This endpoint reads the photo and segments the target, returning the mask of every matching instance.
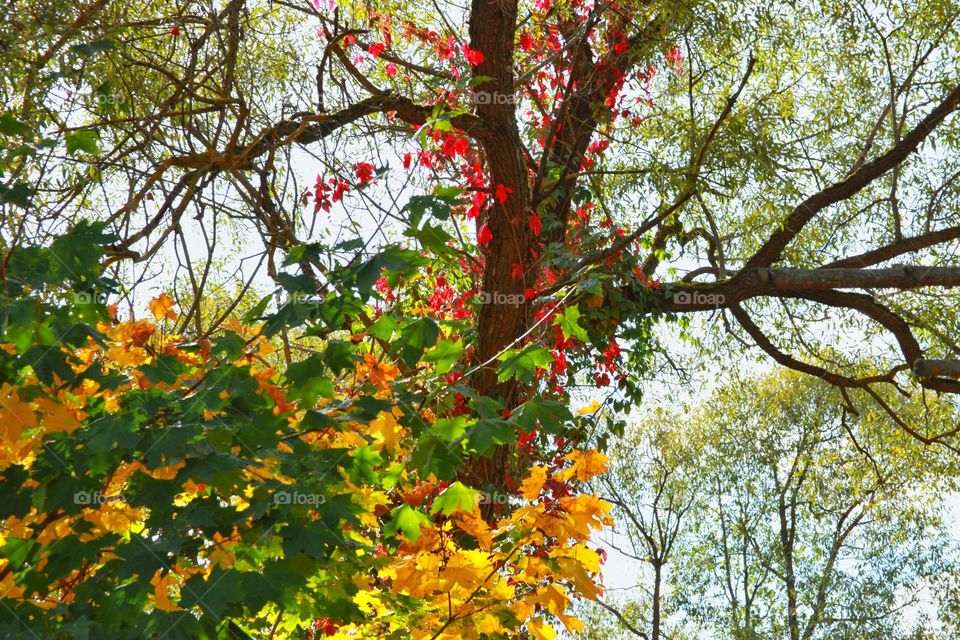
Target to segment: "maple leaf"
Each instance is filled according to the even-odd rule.
[[[593,450],[583,453],[578,450],[574,450],[564,458],[572,462],[572,466],[554,475],[557,480],[565,481],[576,475],[578,480],[587,481],[594,476],[606,471],[608,458],[604,455],[597,451]]]
[[[176,320],[177,314],[172,310],[174,302],[171,297],[164,293],[149,302],[149,307],[154,317],[158,321],[165,317],[171,320]]]
[[[168,572],[164,569],[159,569],[151,579],[151,583],[154,587],[154,600],[153,604],[156,609],[169,612],[178,611],[179,607],[170,600],[169,595],[169,587],[177,585],[177,576],[171,572]]]
[[[533,501],[538,498],[546,480],[547,468],[542,465],[538,465],[531,468],[527,476],[521,484],[519,491],[520,495],[527,500]]]
[[[480,514],[479,509],[476,509],[472,512],[468,512],[462,511],[458,513],[455,521],[457,526],[477,540],[480,547],[485,551],[490,551],[493,546],[493,540],[492,533],[489,526]]]
[[[378,449],[383,448],[392,453],[396,448],[398,442],[404,433],[404,429],[400,426],[395,417],[392,413],[384,412],[380,412],[377,418],[370,422],[368,428],[370,434],[375,436],[378,442],[373,446]]]

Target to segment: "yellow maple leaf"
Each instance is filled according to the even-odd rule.
[[[533,501],[537,499],[541,491],[546,480],[547,468],[542,465],[538,465],[531,468],[527,476],[521,484],[519,491],[520,495],[526,500]]]
[[[162,569],[157,571],[151,581],[151,583],[154,587],[154,607],[159,610],[171,612],[172,611],[178,611],[179,607],[170,600],[169,595],[169,590],[171,586],[176,586],[177,582],[177,576],[172,573],[165,573]]]
[[[480,510],[475,508],[473,512],[466,512],[462,511],[458,513],[455,522],[458,527],[476,539],[480,547],[486,551],[491,551],[493,542],[492,533],[489,526],[480,514]]]
[[[44,414],[42,420],[47,432],[51,433],[56,432],[64,432],[69,433],[76,429],[80,424],[76,417],[62,404],[49,398],[37,398],[36,403],[41,413]]]
[[[594,494],[583,494],[575,496],[560,498],[560,505],[567,512],[567,517],[578,524],[578,539],[588,539],[590,529],[598,529],[605,525],[612,524],[612,519],[608,513],[612,507],[610,503],[602,500]]]
[[[368,427],[369,433],[378,440],[374,447],[376,449],[386,448],[388,452],[393,452],[404,432],[403,426],[401,427],[392,413],[381,411],[377,418],[370,422]]]
[[[30,405],[20,401],[17,389],[5,383],[0,388],[0,428],[5,429],[6,433],[3,439],[4,443],[13,443],[18,441],[24,428],[31,428],[36,426],[37,422],[36,414]]]
[[[505,634],[509,631],[503,626],[498,618],[492,615],[485,614],[480,616],[475,620],[476,628],[479,633],[488,635],[499,634]]]
[[[585,453],[575,450],[565,456],[565,459],[573,462],[572,466],[554,475],[557,480],[564,481],[568,480],[575,475],[579,481],[587,481],[594,476],[607,471],[607,465],[608,457],[594,450]]]
[[[527,621],[527,627],[533,636],[539,640],[552,640],[556,637],[556,633],[552,626],[541,618],[532,618]]]
[[[171,297],[164,293],[149,302],[149,308],[154,317],[158,321],[165,317],[176,321],[177,315],[173,310],[174,301]]]

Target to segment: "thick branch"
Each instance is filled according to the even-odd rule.
[[[808,198],[793,210],[782,224],[745,264],[744,271],[771,265],[779,259],[786,247],[811,219],[827,207],[852,197],[872,182],[903,162],[928,136],[943,120],[960,106],[960,86],[958,86],[929,114],[894,147],[879,157],[863,166],[850,176]]]
[[[852,267],[865,267],[874,265],[908,253],[913,253],[932,246],[960,238],[960,226],[956,226],[918,236],[903,239],[861,254],[837,260],[821,267],[825,269],[834,269]]]
[[[900,266],[880,269],[822,269],[760,268],[742,272],[732,279],[709,283],[676,283],[664,289],[663,309],[678,311],[698,311],[726,307],[754,297],[776,297],[795,293],[841,289],[897,289],[904,290],[922,287],[949,287],[960,286],[960,267],[910,266]]]
[[[913,371],[918,377],[925,378],[953,378],[960,379],[960,361],[956,360],[936,359],[923,359],[921,358],[914,361],[913,366]]]

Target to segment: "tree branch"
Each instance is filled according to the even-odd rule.
[[[865,165],[845,179],[809,197],[792,211],[780,226],[745,264],[744,271],[771,265],[779,259],[786,247],[811,219],[827,207],[852,197],[872,182],[903,162],[929,135],[943,120],[960,106],[960,86],[956,86],[949,95],[894,147],[879,157]]]

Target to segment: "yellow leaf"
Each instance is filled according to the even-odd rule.
[[[178,315],[172,310],[174,302],[171,297],[164,293],[150,301],[149,307],[154,317],[158,321],[165,317],[175,321]]]
[[[553,640],[556,636],[556,632],[550,624],[539,618],[532,618],[527,621],[527,626],[532,635],[539,640]]]
[[[594,413],[602,407],[600,403],[595,400],[588,405],[579,410],[578,414],[582,416]]]
[[[36,415],[30,405],[20,401],[17,389],[6,383],[0,387],[0,429],[5,429],[6,434],[3,440],[5,446],[18,441],[24,428],[31,428],[36,426],[37,422]]]
[[[177,585],[176,575],[172,573],[166,573],[161,569],[156,572],[150,583],[155,587],[154,596],[154,607],[159,610],[171,612],[176,611],[180,609],[169,599],[169,587]]]
[[[394,414],[387,412],[380,412],[377,418],[369,423],[369,433],[377,438],[377,443],[374,448],[379,449],[385,448],[392,453],[396,447],[397,443],[404,432],[403,428],[399,425]]]
[[[503,626],[498,618],[492,615],[480,615],[475,622],[477,630],[479,633],[487,635],[500,634],[504,634],[508,633],[508,629]]]
[[[594,450],[583,453],[577,450],[574,450],[564,458],[573,463],[572,466],[554,475],[557,480],[564,481],[568,480],[575,475],[579,481],[587,481],[594,476],[607,471],[607,464],[608,458],[604,455]]]
[[[531,468],[528,475],[521,484],[519,491],[522,497],[527,500],[532,501],[536,500],[541,492],[546,479],[547,469],[542,464]]]
[[[480,514],[479,509],[475,509],[473,512],[469,513],[461,511],[457,514],[456,525],[461,529],[476,539],[479,545],[484,550],[489,552],[492,548],[493,538],[489,526]]]

